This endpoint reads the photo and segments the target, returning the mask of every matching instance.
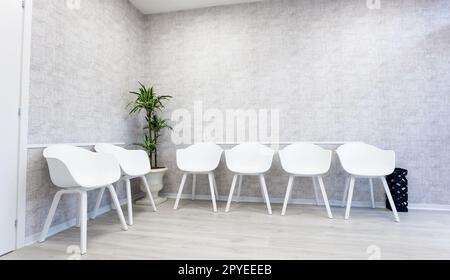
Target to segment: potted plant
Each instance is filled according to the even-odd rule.
[[[145,112],[145,117],[146,125],[144,128],[144,136],[143,143],[136,144],[144,149],[147,153],[149,157],[152,169],[150,173],[146,176],[154,199],[156,204],[160,204],[168,200],[159,196],[159,192],[163,189],[163,178],[168,169],[159,165],[158,158],[158,146],[160,138],[164,129],[173,129],[168,125],[168,120],[164,119],[159,115],[165,107],[164,102],[170,100],[172,96],[156,94],[153,87],[148,88],[140,82],[140,87],[138,92],[129,92],[136,96],[136,100],[128,104],[131,108],[130,115]],[[145,197],[137,202],[138,204],[145,205],[151,205],[150,199],[143,186],[141,186],[141,190],[145,193]]]

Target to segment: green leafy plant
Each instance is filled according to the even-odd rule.
[[[139,82],[140,87],[138,92],[129,92],[136,96],[136,100],[128,104],[131,109],[130,114],[138,114],[144,111],[145,113],[146,126],[144,128],[145,134],[143,143],[136,144],[143,148],[149,156],[152,168],[156,169],[161,168],[158,164],[158,150],[159,140],[164,129],[168,129],[172,130],[172,127],[169,125],[168,120],[164,119],[159,115],[165,107],[164,102],[170,100],[173,96],[165,95],[160,95],[156,94],[153,87],[147,87]]]

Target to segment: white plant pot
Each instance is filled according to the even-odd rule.
[[[168,170],[168,168],[163,168],[161,169],[153,169],[146,177],[151,192],[156,205],[162,204],[163,203],[167,201],[167,198],[159,196],[159,192],[163,189],[164,185],[163,180],[164,176]],[[151,202],[148,194],[145,187],[142,182],[140,189],[145,193],[145,197],[144,198],[137,201],[138,206],[139,205],[146,205],[151,206]]]

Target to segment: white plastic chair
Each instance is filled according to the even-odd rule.
[[[113,155],[119,163],[121,168],[122,176],[120,180],[124,180],[126,189],[127,196],[128,218],[128,224],[133,226],[133,213],[131,185],[131,180],[137,178],[141,179],[145,187],[151,201],[153,209],[156,213],[157,209],[154,201],[145,175],[151,172],[151,167],[149,158],[146,152],[142,150],[129,150],[110,144],[97,144],[94,149],[100,153],[105,153]],[[93,215],[93,219],[95,219],[97,215],[97,211],[101,204],[102,198],[104,193],[104,189],[99,193]]]
[[[400,222],[398,214],[391,194],[385,176],[392,174],[395,169],[395,151],[390,151],[382,150],[376,147],[363,143],[349,143],[340,147],[337,151],[343,169],[351,176],[347,182],[344,198],[347,197],[347,207],[345,217],[345,219],[349,219],[355,183],[356,178],[366,178],[370,180],[370,184],[372,201],[372,205],[374,208],[373,184],[372,179],[380,179],[382,183],[390,204],[396,221]]]
[[[211,143],[199,143],[184,149],[177,150],[177,164],[179,169],[184,172],[176,201],[174,206],[174,210],[178,209],[179,204],[188,175],[193,174],[192,199],[195,199],[196,181],[196,176],[202,174],[208,175],[209,179],[212,202],[214,212],[217,212],[216,198],[219,194],[217,188],[214,172],[219,165],[223,150],[218,145]]]
[[[312,179],[317,201],[317,181],[320,187],[327,213],[329,218],[333,218],[323,181],[322,176],[328,172],[331,166],[332,151],[326,150],[316,145],[309,143],[297,143],[287,147],[279,152],[282,167],[290,176],[282,212],[283,217],[286,213],[287,206],[290,198],[293,185],[296,177],[311,177]]]
[[[269,215],[272,215],[272,211],[269,197],[264,174],[271,168],[275,151],[259,143],[245,143],[237,146],[230,150],[225,151],[226,163],[229,170],[235,174],[233,179],[226,209],[226,212],[229,212],[237,181],[239,178],[239,192],[238,196],[240,196],[240,190],[242,186],[242,178],[245,176],[257,176],[259,177],[261,189],[265,203],[266,203]]]
[[[87,197],[87,192],[89,191],[108,188],[117,211],[123,229],[128,231],[128,228],[115,191],[112,184],[120,179],[120,168],[118,162],[112,155],[95,153],[84,149],[67,145],[55,145],[45,149],[43,154],[47,161],[51,179],[53,184],[63,189],[56,193],[47,218],[40,238],[40,242],[44,242],[47,237],[49,228],[53,220],[58,205],[62,195],[67,194],[76,194],[80,195],[79,206],[79,214],[77,224],[80,229],[80,234],[81,254],[87,253],[87,222],[88,218]]]

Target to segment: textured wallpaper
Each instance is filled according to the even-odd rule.
[[[133,97],[127,92],[138,87],[138,81],[143,78],[144,60],[145,53],[143,47],[145,17],[126,0],[84,0],[78,9],[66,6],[66,1],[58,0],[35,0],[33,13],[31,77],[29,136],[29,144],[104,142],[135,142],[142,124],[135,118],[129,117],[126,107]]]
[[[29,132],[29,144],[36,144],[115,142],[135,143],[140,136],[142,123],[140,119],[129,116],[126,107],[132,97],[128,92],[138,87],[138,82],[144,75],[144,37],[145,17],[126,0],[82,0],[80,7],[67,5],[67,1],[57,0],[34,0],[32,31],[32,45]],[[51,184],[46,163],[42,156],[42,149],[30,149],[28,159],[26,236],[40,232],[57,189]],[[54,226],[76,217],[77,199],[73,196],[66,196],[57,211]],[[95,203],[95,192],[90,197],[89,204],[91,208]]]
[[[175,95],[170,110],[183,108],[193,111],[194,101],[202,101],[205,109],[216,108],[222,111],[229,109],[280,109],[280,141],[362,141],[397,152],[398,166],[409,169],[410,199],[413,203],[450,204],[449,180],[445,175],[450,173],[450,78],[450,0],[407,0],[381,1],[380,9],[366,6],[366,0],[343,0],[275,1],[256,3],[150,16],[147,23],[146,74],[148,82],[154,83],[161,92]],[[267,181],[271,197],[280,198],[284,195],[287,179],[276,160]],[[325,180],[331,200],[340,200],[344,187],[344,179],[338,165]],[[228,194],[232,178],[222,164],[217,176],[221,195]],[[171,170],[175,170],[175,146],[166,141],[162,152],[163,160]],[[176,193],[182,173],[172,172],[168,175],[165,193]],[[313,194],[309,180],[297,184],[295,198],[312,198]],[[245,195],[261,197],[256,179],[249,179],[244,189]],[[368,201],[368,190],[363,182],[357,182],[355,200]],[[202,194],[209,194],[206,178],[200,182]],[[377,201],[383,200],[381,187],[377,189]]]

